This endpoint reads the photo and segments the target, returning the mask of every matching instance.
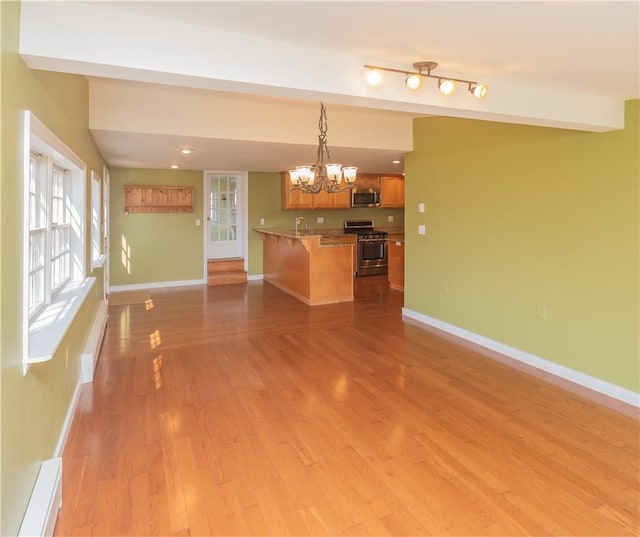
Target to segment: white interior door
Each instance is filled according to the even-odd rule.
[[[215,259],[245,257],[246,231],[246,192],[247,174],[243,172],[205,172],[205,187],[206,193],[205,204],[206,226],[206,254],[208,259]]]

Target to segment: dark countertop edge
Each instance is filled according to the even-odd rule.
[[[276,228],[264,228],[256,227],[252,229],[259,233],[264,233],[294,238],[317,237],[336,237],[353,236],[354,234],[344,232],[343,228],[316,228],[300,230],[296,233],[294,229]],[[392,227],[386,228],[378,226],[374,230],[384,231],[391,235],[404,235],[404,227]]]

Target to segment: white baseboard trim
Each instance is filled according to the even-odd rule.
[[[163,288],[180,287],[202,285],[207,285],[207,279],[196,279],[194,280],[168,281],[120,285],[109,286],[109,292],[142,290]]]
[[[99,305],[83,351],[81,355],[80,367],[81,371],[80,378],[80,383],[85,383],[92,382],[107,323],[108,317],[108,300],[102,300]]]
[[[75,388],[59,436],[54,453],[54,457],[61,457],[64,449],[74,416],[80,395],[80,391],[82,386],[81,382],[78,382]]]
[[[508,358],[512,359],[584,387],[635,407],[640,407],[640,394],[578,371],[574,370],[524,351],[509,346],[481,335],[476,334],[467,330],[403,307],[402,315],[419,323],[440,330],[484,348],[488,349]]]
[[[48,537],[53,535],[58,512],[62,504],[62,460],[59,456],[42,462],[28,506],[18,534],[19,537],[30,537],[43,536]]]
[[[263,274],[257,274],[255,275],[248,275],[247,278],[248,281],[257,280],[263,280]]]

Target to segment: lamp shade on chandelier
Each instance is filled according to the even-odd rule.
[[[289,175],[292,189],[311,194],[316,194],[322,191],[330,193],[335,193],[354,188],[358,167],[350,166],[343,167],[340,163],[332,163],[327,143],[327,119],[325,106],[321,102],[317,156],[315,164],[311,165],[301,165],[289,171]],[[325,156],[328,163],[325,165]]]

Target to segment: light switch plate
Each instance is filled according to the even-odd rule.
[[[418,233],[421,235],[425,235],[426,233],[426,226],[424,225],[419,225],[418,228]]]
[[[425,211],[425,204],[423,202],[419,202],[418,207],[418,212],[420,213],[424,213]]]

